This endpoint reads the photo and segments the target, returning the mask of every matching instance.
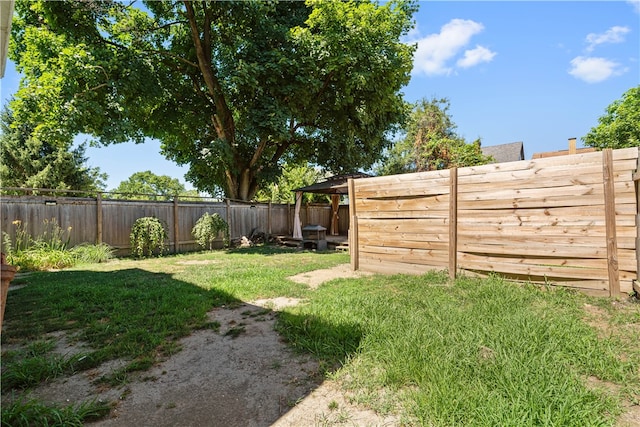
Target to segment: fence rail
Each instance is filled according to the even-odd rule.
[[[0,226],[13,242],[17,236],[14,221],[19,221],[31,236],[41,236],[47,227],[46,222],[53,220],[65,231],[71,226],[70,245],[74,246],[83,243],[106,243],[115,248],[118,255],[128,255],[130,247],[129,237],[132,226],[136,219],[148,216],[156,217],[165,223],[169,237],[169,249],[173,252],[186,252],[200,249],[190,232],[197,221],[204,213],[218,213],[228,222],[232,239],[247,236],[253,231],[261,232],[271,235],[292,235],[295,210],[292,204],[252,203],[228,200],[220,202],[198,201],[184,201],[178,198],[172,201],[160,201],[105,199],[99,192],[96,197],[89,198],[75,197],[55,197],[44,195],[0,195]],[[329,228],[331,219],[331,206],[322,204],[306,204],[301,207],[300,217],[303,225],[316,224]],[[346,235],[349,225],[348,207],[344,205],[339,208],[340,228]]]
[[[458,272],[485,275],[495,272],[512,279],[555,284],[592,290],[612,295],[632,292],[638,269],[638,195],[634,179],[638,168],[638,147],[577,155],[401,175],[358,179],[350,182],[351,218],[351,258],[352,268],[385,273],[420,273],[433,269],[448,269],[452,277]]]

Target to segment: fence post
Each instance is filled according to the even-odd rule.
[[[449,276],[451,280],[456,279],[457,267],[457,225],[458,221],[457,212],[458,174],[457,166],[449,169],[450,173],[449,213]]]
[[[612,297],[620,297],[620,286],[619,269],[617,247],[616,219],[615,202],[615,191],[613,169],[613,158],[611,149],[605,149],[603,152],[603,174],[604,196],[605,212],[606,234],[607,255],[609,288],[609,295]]]
[[[264,243],[268,243],[272,230],[272,201],[270,200],[268,204],[268,217],[267,232],[266,241],[268,241]]]
[[[636,293],[636,295],[640,295],[640,280],[639,276],[640,272],[640,147],[638,150],[638,154],[636,170],[633,175],[634,186],[636,198],[636,218],[635,222],[636,228],[636,278],[632,282],[632,288]]]
[[[231,221],[231,216],[230,209],[231,211],[230,203],[230,199],[226,198],[228,199],[225,199],[226,203],[226,219],[227,225],[229,229],[229,238],[233,240],[233,229]]]
[[[103,223],[102,212],[102,193],[98,191],[96,198],[96,244],[102,244],[103,232],[102,227]]]
[[[636,224],[636,247],[635,245],[636,253],[636,279],[632,281],[632,288],[636,295],[640,295],[640,280],[639,276],[640,272],[640,197],[638,181],[636,180],[635,184],[636,192],[637,204],[638,212],[636,215],[635,226]]]
[[[358,233],[358,227],[356,207],[356,200],[354,179],[350,178],[348,181],[348,186],[349,208],[350,220],[348,234],[348,239],[351,269],[355,271],[359,269]]]
[[[179,253],[179,227],[178,204],[178,196],[174,196],[173,203],[173,220],[174,242],[174,253]]]

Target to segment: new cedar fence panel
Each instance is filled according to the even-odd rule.
[[[422,273],[431,269],[449,269],[452,276],[459,272],[482,276],[496,272],[511,279],[581,288],[613,295],[632,291],[638,268],[637,241],[638,198],[634,177],[638,167],[638,147],[558,157],[393,176],[357,179],[350,182],[352,237],[352,266],[357,269],[387,273]]]
[[[448,267],[449,253],[449,210],[450,170],[426,173],[417,173],[352,180],[353,192],[350,192],[352,234],[350,243],[351,255],[358,258],[352,263],[364,270],[383,273],[404,273],[409,272],[421,273],[434,269],[444,269]]]

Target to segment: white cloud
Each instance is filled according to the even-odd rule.
[[[454,19],[441,27],[440,33],[430,35],[414,40],[413,43],[417,43],[417,49],[414,56],[414,65],[413,72],[417,74],[435,75],[450,74],[454,69],[447,63],[453,58],[468,44],[473,36],[483,31],[485,26],[472,20]],[[478,47],[468,52],[469,60],[466,52],[464,58],[459,61],[458,65],[468,67],[484,61],[490,60],[496,54],[485,48]],[[480,62],[471,63],[475,60]],[[477,50],[484,49],[485,51]]]
[[[404,39],[409,40],[414,40],[419,37],[420,33],[418,22],[415,22],[414,27],[410,29]]]
[[[628,27],[614,26],[609,29],[603,33],[599,34],[595,33],[591,33],[586,36],[586,40],[589,44],[586,51],[591,52],[598,45],[606,43],[619,43],[624,42],[625,38],[625,34],[629,33],[630,29]]]
[[[638,13],[640,13],[640,0],[627,0],[627,4],[628,2],[633,7],[635,12]]]
[[[469,68],[484,62],[490,62],[495,57],[496,53],[482,46],[477,45],[475,49],[470,50],[466,50],[463,58],[459,59],[456,64],[460,67],[465,68]]]
[[[604,81],[613,76],[619,75],[625,72],[626,69],[621,68],[620,64],[609,60],[605,58],[593,57],[586,57],[581,56],[574,58],[571,62],[572,67],[569,71],[569,74],[588,83],[596,83]]]

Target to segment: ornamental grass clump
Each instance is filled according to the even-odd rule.
[[[210,214],[206,211],[197,221],[192,230],[192,234],[200,246],[206,249],[212,250],[214,243],[222,233],[223,237],[223,243],[226,247],[229,241],[229,228],[227,223],[218,213]]]
[[[34,238],[30,233],[28,225],[20,220],[11,221],[15,228],[13,241],[8,233],[3,232],[3,250],[6,254],[8,263],[26,270],[38,270],[59,269],[72,266],[75,262],[73,255],[68,251],[72,227],[63,228],[59,226],[55,218],[43,220],[40,234]]]
[[[143,217],[137,219],[134,223],[130,234],[131,254],[135,257],[141,258],[154,255],[155,254],[162,255],[165,249],[165,243],[168,238],[165,225],[157,218],[153,217]]]

